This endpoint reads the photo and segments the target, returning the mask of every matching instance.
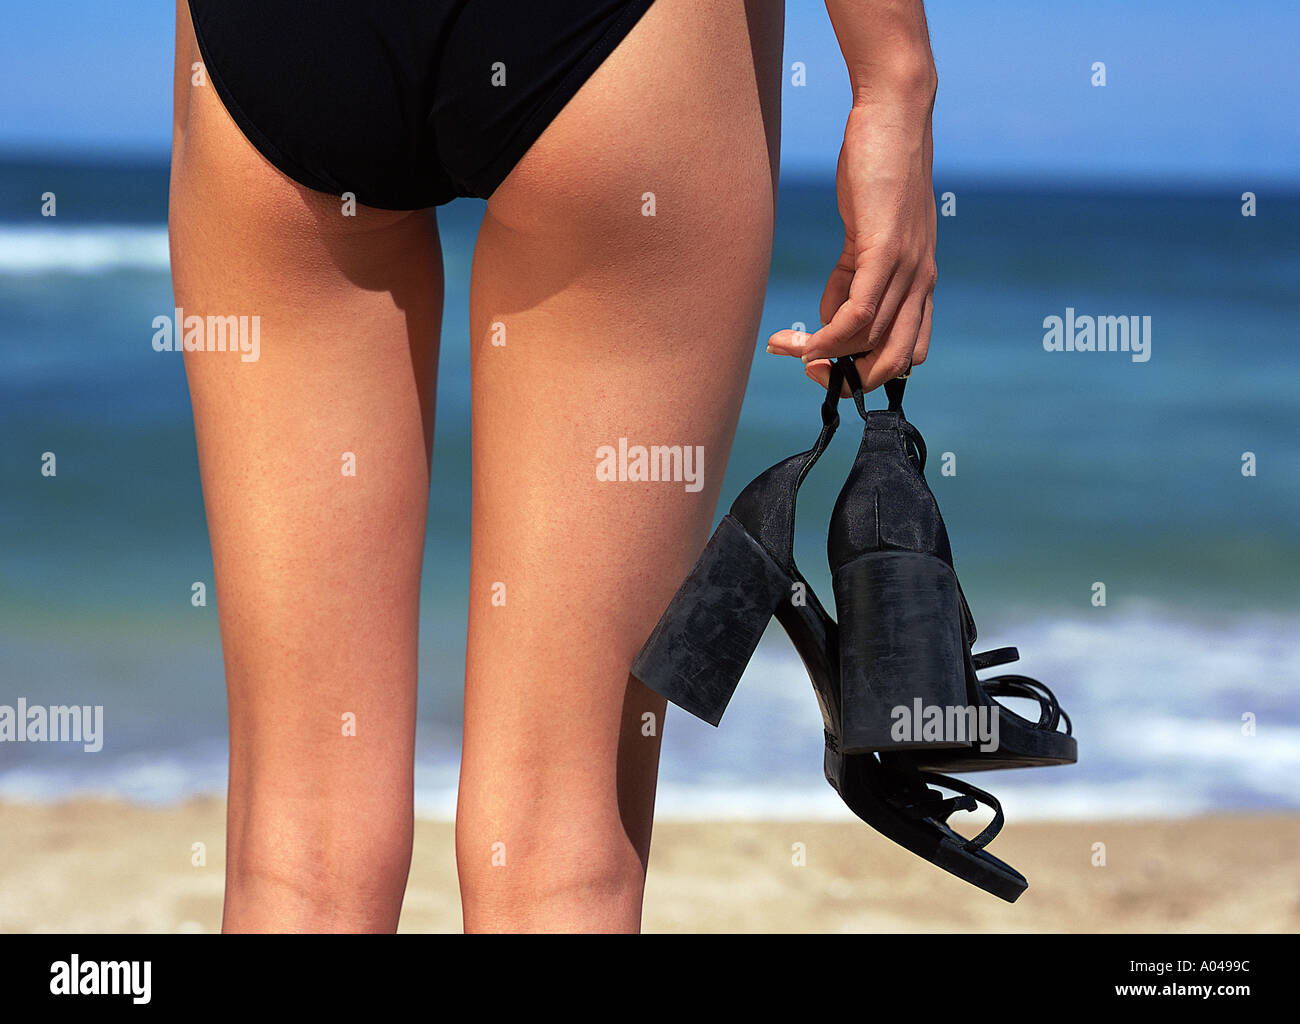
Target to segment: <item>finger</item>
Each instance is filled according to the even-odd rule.
[[[869,265],[860,267],[854,275],[847,296],[823,327],[808,339],[804,352],[814,358],[846,355],[863,349],[852,347],[856,336],[867,331],[875,319],[885,292],[894,272],[895,264],[893,260],[884,258]]]
[[[854,273],[853,255],[850,241],[846,236],[845,245],[835,267],[831,271],[819,302],[820,324],[824,326],[833,316],[836,309],[847,300]],[[768,336],[767,353],[800,357],[804,354],[806,343],[811,336],[810,332],[785,329]]]
[[[838,309],[848,298],[857,263],[851,240],[846,235],[844,247],[835,266],[830,273],[819,303],[820,325],[829,323]]]
[[[810,336],[809,332],[792,329],[783,329],[770,335],[767,342],[767,353],[800,357],[804,354],[806,343]]]
[[[886,325],[891,322],[906,291],[903,287],[894,288],[894,277],[875,318],[852,336],[843,340],[836,351],[809,353],[815,334],[791,329],[783,329],[769,336],[766,349],[767,353],[805,358],[805,361],[867,351],[877,345]]]
[[[914,367],[925,362],[928,356],[932,326],[933,306],[933,292],[926,297],[920,328],[918,332],[916,345],[913,351],[912,359]]]
[[[812,334],[788,329],[776,332],[768,338],[767,351],[772,354],[802,357],[806,354],[812,339],[823,335],[829,325],[836,323],[836,316],[841,317],[835,330],[844,331],[847,322],[843,308],[854,301],[851,295],[855,281],[860,281],[862,275],[855,275],[849,243],[846,239],[846,248],[829,277],[820,302],[821,330]],[[870,320],[850,336],[841,336],[836,352],[820,352],[819,355],[836,355],[862,351],[867,348],[867,333],[871,326]]]
[[[813,335],[806,331],[798,331],[791,329],[785,329],[768,336],[767,353],[804,358],[807,354],[807,348]],[[870,325],[851,337],[844,345],[847,354],[856,354],[867,350],[871,345],[868,339],[871,329]],[[810,357],[806,360],[827,358],[830,354]]]
[[[855,361],[865,391],[870,391],[891,379],[904,375],[915,362],[913,355],[924,312],[926,295],[914,291],[900,309],[881,346]]]
[[[832,364],[832,361],[823,359],[810,362],[805,367],[805,374],[824,388],[828,388]],[[841,397],[846,398],[851,396],[847,383],[842,383],[841,388]]]
[[[819,347],[815,335],[809,338],[804,349],[804,360],[872,351],[882,346],[900,309],[914,287],[914,278],[896,269],[890,279],[887,287],[870,322],[852,337],[844,339],[842,348],[826,350]]]

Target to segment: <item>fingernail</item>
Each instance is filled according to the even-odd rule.
[[[769,343],[766,347],[766,352],[769,354],[776,354],[776,350]]]

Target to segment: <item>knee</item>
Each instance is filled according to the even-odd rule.
[[[342,807],[321,801],[287,806],[268,800],[243,809],[232,808],[229,825],[227,870],[227,924],[240,930],[379,931],[395,929],[411,863],[413,823],[409,810],[381,806],[368,808]]]
[[[616,815],[585,814],[573,807],[558,808],[545,801],[512,807],[494,821],[473,813],[457,813],[456,850],[466,931],[608,931],[635,930],[639,923],[646,868]]]

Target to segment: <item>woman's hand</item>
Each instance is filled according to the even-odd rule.
[[[768,351],[803,358],[808,375],[826,387],[832,358],[866,352],[854,362],[868,391],[924,362],[928,352],[935,281],[936,210],[932,188],[932,145],[931,116],[937,80],[929,56],[928,39],[911,64],[881,72],[879,61],[863,61],[872,68],[854,80],[855,102],[848,119],[837,168],[837,200],[845,231],[845,245],[830,275],[820,303],[821,329],[812,334],[783,329],[770,337]],[[835,26],[843,44],[854,32]]]

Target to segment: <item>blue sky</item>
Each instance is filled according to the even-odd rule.
[[[932,0],[927,6],[941,83],[935,118],[937,174],[1067,181],[1115,178],[1180,181],[1222,181],[1249,187],[1266,182],[1300,183],[1300,70],[1300,2],[1273,0],[1232,4],[1204,0],[1067,3],[1041,0]],[[169,130],[173,7],[167,0],[44,0],[39,4],[8,4],[0,47],[0,149],[73,151],[165,156]],[[848,100],[847,77],[824,8],[817,0],[787,0],[786,64],[805,62],[808,85],[785,90],[783,157],[786,174],[833,171]],[[1092,88],[1090,66],[1098,59],[1107,65],[1107,87]]]

